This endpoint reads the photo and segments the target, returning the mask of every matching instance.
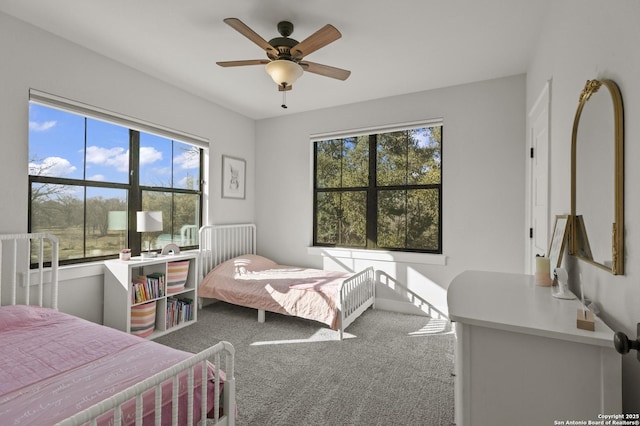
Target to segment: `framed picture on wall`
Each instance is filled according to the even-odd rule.
[[[548,256],[550,260],[551,273],[556,268],[561,266],[562,258],[567,239],[568,239],[569,223],[569,215],[557,215],[551,240]]]
[[[243,159],[222,155],[222,197],[224,198],[245,199],[246,162]]]

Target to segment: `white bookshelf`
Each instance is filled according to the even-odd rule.
[[[153,258],[132,257],[129,261],[117,260],[108,260],[104,262],[105,267],[104,290],[104,301],[103,324],[110,327],[129,333],[131,332],[131,307],[156,300],[156,310],[155,331],[146,338],[153,339],[195,323],[197,319],[197,253],[183,253],[183,254],[160,256]],[[139,303],[132,303],[132,284],[135,277],[160,272],[166,275],[169,262],[189,260],[189,268],[185,286],[182,291],[167,295],[166,290],[166,284],[162,296]],[[192,307],[193,319],[170,327],[166,327],[167,313],[167,301],[169,297],[178,298],[187,298],[193,301]]]

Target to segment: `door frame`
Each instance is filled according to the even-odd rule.
[[[534,223],[533,212],[534,206],[533,199],[534,195],[533,186],[534,182],[533,175],[534,170],[533,163],[533,158],[531,154],[533,147],[533,136],[536,123],[540,117],[546,117],[547,129],[546,147],[547,157],[541,160],[546,160],[546,167],[549,172],[550,156],[551,112],[551,91],[552,79],[546,81],[544,86],[527,115],[527,130],[526,153],[527,158],[525,171],[526,175],[525,192],[525,231],[527,234],[525,240],[525,274],[534,274],[534,256],[540,253],[534,253],[533,246],[534,240],[530,233]],[[545,247],[548,246],[549,224],[549,208],[551,175],[548,171],[547,187],[546,190],[546,209],[544,213],[546,216],[546,229],[543,234],[546,236]]]

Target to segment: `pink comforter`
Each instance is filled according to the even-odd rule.
[[[193,355],[49,309],[30,306],[5,306],[0,308],[0,425],[44,425],[53,424]],[[163,422],[170,421],[171,387],[168,382],[163,388]],[[144,399],[145,424],[153,418],[153,391],[146,393]],[[123,417],[124,424],[133,424],[132,400]],[[182,397],[179,411],[186,420],[186,398]],[[209,384],[209,411],[213,405],[213,385]],[[186,380],[181,380],[180,395],[186,394]],[[106,414],[99,423],[108,424],[110,415]],[[195,406],[199,407],[200,399],[198,395]],[[195,377],[198,382],[201,375],[196,372]],[[209,378],[214,376],[210,367]]]
[[[200,297],[212,298],[243,306],[319,321],[335,330],[339,329],[339,291],[341,283],[352,274],[343,272],[320,270],[281,265],[258,255],[246,255],[231,259],[215,267],[201,282],[198,293]]]

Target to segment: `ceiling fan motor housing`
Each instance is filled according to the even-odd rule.
[[[294,29],[294,25],[291,22],[287,21],[282,21],[278,23],[277,28],[278,32],[284,37],[287,37],[292,34]]]
[[[281,37],[277,37],[270,40],[268,43],[278,51],[278,55],[276,55],[271,51],[267,51],[267,56],[272,60],[283,59],[290,60],[297,62],[291,55],[291,48],[300,43],[296,40],[288,37],[293,31],[294,25],[288,21],[280,21],[277,26],[278,31],[281,35]]]

